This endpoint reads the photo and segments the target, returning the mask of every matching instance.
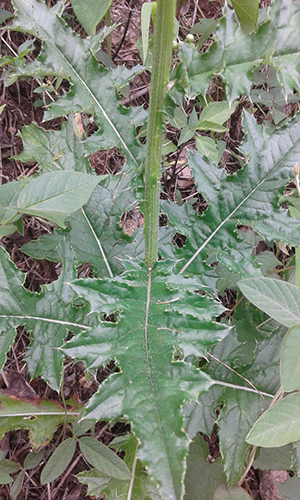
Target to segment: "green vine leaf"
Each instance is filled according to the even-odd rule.
[[[187,203],[180,207],[169,202],[163,202],[163,210],[174,227],[188,236],[184,251],[185,258],[191,257],[181,270],[188,268],[190,272],[197,272],[202,260],[206,259],[208,254],[214,254],[215,260],[225,265],[231,271],[245,277],[259,275],[259,265],[252,253],[252,246],[238,238],[237,225],[241,224],[253,228],[261,237],[270,241],[283,241],[288,245],[300,245],[299,222],[288,216],[287,211],[278,205],[279,196],[284,192],[284,187],[293,177],[293,168],[300,154],[300,119],[299,114],[283,128],[270,133],[257,124],[253,117],[244,113],[244,129],[246,137],[241,149],[246,158],[249,158],[247,165],[233,175],[227,175],[225,170],[221,170],[193,150],[188,153],[189,166],[199,190],[211,205],[202,216],[198,216]],[[199,254],[200,261],[189,267]],[[182,257],[183,250],[178,250],[176,254]]]
[[[66,354],[76,359],[81,359],[89,369],[107,364],[110,359],[115,359],[121,371],[110,376],[100,387],[88,404],[84,415],[88,418],[115,418],[124,415],[132,425],[133,431],[141,442],[138,456],[146,466],[149,473],[158,483],[162,497],[167,500],[181,499],[185,459],[188,449],[188,438],[182,429],[183,423],[182,405],[184,401],[196,398],[200,392],[208,389],[214,381],[182,359],[189,355],[205,356],[206,348],[224,337],[228,331],[227,326],[210,321],[222,311],[223,307],[209,295],[198,280],[174,275],[168,276],[170,265],[157,263],[152,273],[143,266],[136,264],[122,276],[110,280],[76,281],[71,286],[81,296],[91,304],[91,312],[103,313],[114,318],[114,322],[104,322],[68,342],[63,349]]]
[[[189,97],[191,98],[198,94],[204,95],[207,91],[212,75],[221,76],[226,85],[227,97],[231,103],[241,94],[250,95],[250,91],[253,80],[253,70],[264,64],[269,64],[277,69],[279,82],[282,86],[285,97],[300,86],[300,79],[299,64],[300,50],[298,40],[300,25],[299,5],[290,0],[274,0],[269,9],[269,20],[260,26],[256,32],[250,36],[243,33],[242,28],[234,21],[234,12],[227,7],[225,11],[225,16],[221,19],[215,35],[216,40],[205,54],[200,54],[183,44],[181,51],[181,57],[183,61],[182,72],[179,78]]]

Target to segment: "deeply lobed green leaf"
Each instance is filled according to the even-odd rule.
[[[138,456],[146,466],[149,473],[159,482],[161,496],[166,499],[180,499],[182,495],[182,484],[185,458],[188,448],[188,438],[182,430],[183,418],[181,407],[184,401],[193,398],[212,384],[211,379],[180,359],[189,355],[204,356],[207,347],[227,334],[227,326],[210,321],[222,311],[222,306],[212,298],[198,293],[203,288],[197,279],[168,275],[169,266],[159,263],[149,275],[143,264],[127,271],[124,276],[109,280],[77,281],[71,287],[91,304],[91,311],[114,316],[116,322],[105,322],[68,342],[62,350],[75,359],[82,359],[88,368],[95,368],[107,363],[111,359],[115,359],[121,371],[110,376],[100,387],[88,404],[85,414],[88,418],[117,418],[124,414],[131,423],[133,431],[142,442]]]
[[[115,70],[108,70],[99,64],[93,54],[94,50],[93,38],[82,39],[73,32],[60,17],[62,5],[60,3],[49,9],[42,1],[30,0],[26,3],[21,0],[16,0],[13,5],[16,9],[15,23],[9,28],[27,32],[43,41],[42,49],[37,60],[22,69],[21,75],[56,75],[69,80],[71,85],[70,91],[52,104],[46,114],[45,119],[49,119],[71,113],[75,111],[79,112],[94,113],[99,130],[97,134],[93,136],[92,141],[97,143],[97,149],[119,147],[125,155],[129,163],[135,167],[139,167],[143,154],[143,149],[136,138],[136,126],[141,124],[145,118],[145,113],[140,113],[136,110],[122,107],[116,91],[118,86],[125,84],[140,68],[129,70],[120,67]]]
[[[4,433],[13,430],[22,429],[26,429],[30,431],[30,440],[32,445],[35,449],[41,446],[45,446],[52,438],[57,426],[66,422],[70,423],[74,423],[81,409],[79,405],[69,402],[69,410],[67,414],[62,406],[56,402],[37,398],[30,400],[23,399],[8,395],[3,392],[0,395],[0,439],[3,437]]]
[[[283,88],[285,97],[300,87],[300,71],[299,62],[300,50],[298,40],[300,25],[300,7],[292,0],[274,0],[269,9],[269,20],[260,26],[256,32],[249,36],[244,34],[241,27],[235,21],[233,11],[226,7],[225,16],[221,19],[215,35],[216,40],[205,54],[200,54],[185,45],[182,46],[182,54],[183,66],[179,80],[186,89],[189,97],[206,93],[212,76],[220,75],[225,84],[228,98],[231,102],[242,94],[249,95],[253,79],[253,70],[263,64],[273,65],[277,69],[279,81]]]
[[[286,210],[278,205],[279,195],[283,193],[285,185],[293,178],[293,168],[300,153],[300,119],[299,114],[283,128],[270,133],[256,122],[249,114],[244,113],[244,129],[246,136],[241,149],[248,160],[247,165],[233,175],[227,175],[225,170],[219,169],[193,150],[188,153],[189,166],[199,190],[210,204],[203,216],[198,216],[187,203],[180,207],[170,203],[163,203],[163,210],[178,231],[188,236],[184,251],[185,257],[191,256],[190,263],[198,256],[197,260],[188,270],[196,272],[201,266],[201,258],[206,259],[208,254],[213,254],[215,261],[219,261],[232,271],[245,277],[259,274],[259,264],[252,254],[252,246],[238,238],[237,225],[251,226],[262,238],[272,241],[282,241],[288,245],[300,245],[299,223],[288,215]],[[184,252],[179,250],[178,255]]]
[[[16,269],[15,265],[10,261],[4,249],[0,246],[0,333],[0,340],[2,349],[0,362],[2,367],[5,361],[5,354],[9,349],[14,338],[15,330],[18,326],[23,326],[31,333],[32,339],[25,356],[31,377],[41,375],[53,389],[58,391],[60,386],[63,360],[63,355],[58,349],[63,343],[68,331],[79,332],[81,328],[88,328],[94,317],[85,318],[85,307],[78,308],[73,306],[72,301],[75,295],[66,283],[76,277],[76,272],[73,261],[73,253],[68,244],[63,241],[59,249],[64,265],[58,280],[44,286],[41,293],[31,293],[22,286],[26,275]]]

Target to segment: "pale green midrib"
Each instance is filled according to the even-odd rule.
[[[97,235],[83,208],[81,208],[81,210],[90,230],[95,240],[96,244],[98,247],[106,267],[109,275],[112,279],[114,276],[107,258],[100,240],[97,236]]]
[[[69,61],[66,57],[61,50],[53,40],[51,36],[46,32],[44,27],[41,26],[34,20],[41,30],[45,36],[44,40],[48,40],[55,48],[71,70],[71,74],[75,75],[75,77],[85,89],[96,105],[118,138],[127,153],[136,166],[140,166],[137,161],[131,152],[126,143],[117,129],[107,114],[103,107],[84,80],[76,70],[74,66]],[[21,1],[27,6],[26,2],[23,0]],[[43,41],[43,39],[39,32],[40,37]]]
[[[80,414],[81,410],[77,410],[79,411],[66,411],[68,412],[62,411],[63,412],[56,411],[50,412],[52,411],[31,412],[27,412],[7,413],[3,414],[3,412],[0,416],[0,421],[1,423],[1,418],[16,417],[27,417],[34,416],[38,417],[43,416],[66,416],[72,415],[77,416]]]
[[[7,319],[15,319],[32,320],[45,322],[49,323],[58,324],[64,326],[72,326],[81,328],[87,330],[93,328],[90,326],[86,326],[86,325],[69,322],[61,320],[56,320],[51,318],[47,318],[36,316],[22,315],[6,314],[2,314],[1,313],[0,318]]]
[[[274,172],[275,170],[279,168],[282,163],[285,163],[286,158],[291,155],[294,149],[298,147],[300,143],[300,139],[297,139],[292,146],[284,156],[282,156],[280,160],[265,176],[250,192],[235,208],[217,227],[210,235],[205,241],[196,251],[179,272],[178,274],[183,273],[199,254],[208,244],[219,231],[234,215],[240,208],[260,187],[262,185],[263,185]]]
[[[148,273],[147,292],[146,299],[145,324],[144,331],[145,351],[146,369],[147,379],[148,377],[152,401],[155,413],[162,444],[163,444],[165,452],[164,454],[168,461],[169,474],[173,482],[173,476],[172,472],[171,461],[168,452],[168,446],[167,448],[162,424],[157,403],[156,393],[152,377],[152,373],[150,359],[148,344],[148,340],[149,316],[151,301],[152,270],[149,268]],[[177,497],[174,491],[175,498]]]

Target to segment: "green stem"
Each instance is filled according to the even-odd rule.
[[[2,225],[0,226],[4,226],[10,224],[19,214],[20,213],[16,213],[13,215],[4,222],[0,224]]]
[[[176,0],[158,0],[155,18],[152,74],[150,97],[148,126],[147,137],[147,145],[145,175],[144,227],[145,247],[145,262],[148,268],[152,268],[157,259],[158,220],[159,214],[159,199],[160,185],[159,181],[162,143],[162,111],[164,99],[169,73],[173,39],[173,30]]]

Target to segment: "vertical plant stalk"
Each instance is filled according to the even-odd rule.
[[[152,268],[157,259],[158,222],[159,212],[159,202],[160,182],[159,184],[162,141],[162,111],[164,99],[169,73],[173,39],[173,30],[176,0],[158,0],[155,18],[152,74],[149,111],[145,173],[144,181],[145,185],[144,216],[145,260],[148,269]]]

